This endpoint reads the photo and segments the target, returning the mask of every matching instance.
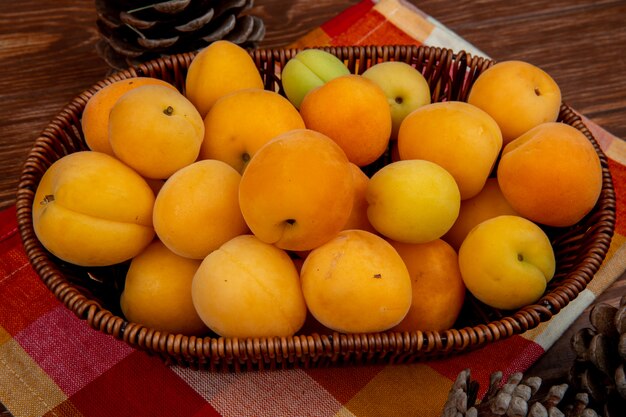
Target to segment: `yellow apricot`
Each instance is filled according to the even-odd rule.
[[[109,140],[115,156],[145,177],[153,179],[165,179],[181,168],[194,162],[197,158],[204,135],[204,124],[197,110],[182,94],[175,90],[163,86],[147,85],[130,90],[120,97],[112,108],[109,117]]]
[[[555,80],[546,72],[540,68],[530,63],[516,60],[498,62],[480,74],[472,86],[467,101],[489,113],[500,127],[505,145],[539,124],[549,122],[555,122],[559,114],[561,103],[561,91]]]
[[[191,287],[192,280],[201,262],[176,255],[164,246],[160,240],[156,240],[143,251],[132,259],[125,280],[125,285],[120,300],[122,312],[128,320],[158,330],[176,334],[180,333],[188,335],[201,335],[208,330],[198,315],[192,302]]]
[[[99,90],[90,98],[86,104],[81,117],[81,124],[86,144],[91,150],[106,153],[113,156],[114,154],[109,141],[108,132],[109,114],[113,106],[124,93],[132,89],[145,85],[162,85],[176,90],[174,86],[160,79],[149,77],[136,77],[113,82]]]
[[[260,147],[278,135],[294,129],[303,129],[305,125],[298,111],[289,101],[278,93],[259,89],[246,89],[231,93],[217,100],[204,119],[205,135],[200,151],[199,159],[216,159],[226,162],[242,174],[251,157],[257,152]]]
[[[401,160],[422,159],[436,163],[448,171],[456,181],[463,200],[474,196],[479,193],[493,169],[502,146],[502,135],[496,122],[485,112],[479,108],[463,102],[450,101],[429,104],[418,108],[404,119],[400,127],[398,137],[398,149]]]
[[[398,324],[406,316],[411,304],[411,281],[408,270],[398,252],[384,239],[372,233],[360,230],[347,230],[341,232],[333,239],[312,251],[305,259],[301,272],[301,278],[303,294],[310,312],[320,323],[333,330],[348,333],[363,333],[384,331]]]
[[[106,266],[128,260],[142,251],[153,240],[152,213],[155,197],[150,187],[140,175],[116,159],[106,154],[92,151],[84,151],[67,155],[53,163],[45,172],[37,188],[33,203],[33,227],[39,240],[52,254],[65,261],[82,266]]]
[[[178,255],[196,259],[202,259],[233,237],[247,232],[248,228],[243,218],[239,207],[238,192],[241,177],[236,170],[224,162],[215,160],[203,160],[184,167],[175,173],[165,182],[155,200],[153,219],[155,231],[165,246]]]
[[[202,50],[195,56],[190,65],[186,77],[186,96],[197,108],[203,118],[206,115],[217,99],[227,94],[240,89],[253,88],[264,89],[263,81],[255,64],[248,52],[237,44],[226,40],[220,40],[214,42]]]
[[[242,235],[232,239],[210,254],[203,260],[193,279],[192,288],[192,299],[198,314],[208,327],[221,336],[242,338],[280,336],[290,336],[296,333],[304,323],[307,311],[301,290],[298,274],[295,265],[286,252],[262,241],[252,235]]]

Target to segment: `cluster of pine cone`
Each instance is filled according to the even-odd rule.
[[[244,47],[253,47],[265,36],[265,27],[261,18],[243,13],[253,5],[253,0],[228,0],[224,1],[204,0],[171,0],[165,1],[143,0],[96,0],[97,23],[100,39],[96,46],[99,55],[114,69],[122,69],[148,60],[178,53],[194,52],[217,40],[225,39]]]
[[[491,375],[489,387],[481,401],[477,401],[479,385],[476,381],[471,379],[470,370],[466,369],[460,373],[450,390],[447,401],[442,412],[442,417],[492,417],[497,416],[520,417],[626,417],[626,379],[625,375],[626,353],[626,294],[617,308],[605,303],[596,304],[590,313],[591,327],[582,329],[573,336],[571,341],[576,357],[570,371],[567,383],[541,388],[542,380],[538,377],[526,377],[521,373],[515,373],[502,385],[502,372],[496,372]]]

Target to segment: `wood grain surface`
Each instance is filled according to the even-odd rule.
[[[529,0],[525,1],[463,0],[411,0],[415,5],[441,22],[496,60],[522,59],[542,67],[556,79],[568,104],[619,137],[626,138],[626,8],[626,0]],[[12,205],[22,163],[34,140],[50,120],[76,95],[107,75],[109,69],[96,53],[94,46],[98,38],[93,1],[82,0],[57,0],[53,2],[38,0],[24,0],[17,2],[1,0],[0,16],[0,101],[2,105],[0,124],[0,209]],[[311,0],[281,1],[277,0],[257,0],[249,12],[264,18],[267,34],[259,47],[282,47],[359,1]],[[545,356],[527,372],[551,380],[563,379],[571,365],[574,356],[569,346],[569,339],[576,330],[589,324],[586,311]],[[626,280],[623,274],[621,279],[600,297],[599,302],[609,302],[615,306],[620,295],[626,292]]]

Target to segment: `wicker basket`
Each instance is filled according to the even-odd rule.
[[[214,336],[197,337],[164,333],[125,320],[120,313],[118,299],[127,265],[118,265],[108,268],[81,268],[66,264],[51,256],[42,246],[34,234],[32,222],[32,207],[35,190],[45,170],[56,160],[69,153],[87,149],[81,131],[81,114],[88,99],[99,89],[117,80],[138,76],[149,76],[163,79],[183,89],[186,72],[194,54],[181,54],[148,62],[121,72],[99,82],[73,100],[45,129],[37,139],[24,165],[17,195],[17,215],[19,228],[27,256],[44,283],[64,305],[95,329],[125,342],[134,347],[158,355],[168,362],[201,369],[237,371],[251,369],[269,369],[299,367],[317,367],[342,364],[406,363],[459,353],[522,333],[548,320],[577,296],[593,278],[608,250],[614,229],[615,217],[615,197],[606,158],[591,134],[578,116],[566,104],[562,105],[559,120],[582,131],[595,147],[603,166],[603,186],[601,196],[594,210],[577,225],[567,228],[546,230],[552,241],[557,259],[557,272],[544,296],[536,303],[515,311],[506,312],[488,308],[469,296],[455,328],[444,331],[387,332],[371,334],[344,334],[305,327],[296,336],[247,339],[225,338]],[[466,100],[470,87],[479,74],[492,65],[494,61],[451,50],[421,46],[384,46],[380,47],[339,47],[325,49],[345,61],[352,72],[361,73],[376,62],[391,60],[405,61],[421,70],[431,87],[433,101]],[[271,49],[250,52],[263,78],[266,89],[282,92],[280,74],[281,66],[298,51],[293,49]]]

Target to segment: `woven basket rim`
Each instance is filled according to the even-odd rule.
[[[585,134],[594,146],[600,158],[603,171],[602,192],[597,207],[591,215],[598,226],[591,244],[585,246],[587,255],[580,262],[580,266],[566,275],[558,285],[536,302],[499,319],[476,325],[439,331],[385,332],[366,334],[345,334],[334,332],[327,334],[297,334],[291,337],[235,338],[206,336],[202,337],[164,333],[130,321],[113,313],[99,302],[89,298],[76,286],[68,281],[35,236],[32,223],[32,205],[37,182],[36,176],[42,173],[38,161],[49,160],[49,148],[63,148],[57,137],[59,131],[79,125],[80,115],[87,101],[96,91],[118,80],[149,74],[156,69],[161,70],[179,65],[187,68],[196,53],[185,53],[157,59],[115,73],[96,83],[69,102],[42,131],[35,141],[23,166],[17,192],[16,206],[18,227],[27,257],[36,272],[56,298],[82,320],[86,320],[90,327],[124,341],[133,347],[157,354],[167,361],[195,367],[224,367],[240,369],[242,360],[255,363],[253,368],[298,366],[298,361],[305,360],[305,366],[313,366],[324,357],[330,357],[331,362],[343,355],[356,352],[364,355],[382,352],[389,346],[396,347],[395,353],[389,358],[389,362],[401,362],[407,357],[418,359],[466,351],[531,330],[555,315],[581,292],[592,279],[606,255],[615,229],[615,196],[606,156],[592,134],[577,113],[563,102],[561,108],[562,118]],[[357,46],[317,47],[350,60],[396,57],[407,53],[416,56],[439,57],[464,69],[483,70],[496,62],[491,59],[472,56],[464,51],[455,52],[449,49],[420,45],[387,45],[383,46]],[[304,48],[271,48],[248,51],[258,64],[273,59],[287,59]],[[260,352],[271,357],[270,361],[260,356],[251,356],[249,352]],[[57,153],[63,153],[64,149],[57,149]]]

